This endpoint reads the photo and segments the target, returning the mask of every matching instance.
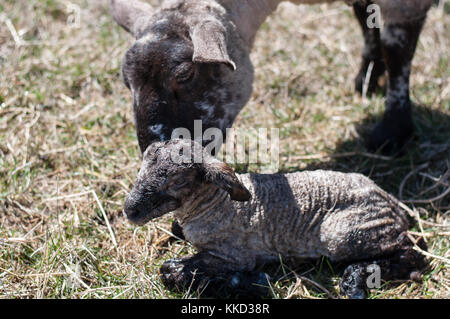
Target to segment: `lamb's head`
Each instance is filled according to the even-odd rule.
[[[122,65],[122,72],[125,83],[132,93],[136,129],[140,148],[143,153],[151,143],[170,139],[173,130],[179,127],[189,129],[192,135],[195,120],[202,120],[203,128],[217,127],[223,131],[231,125],[239,111],[250,98],[253,70],[246,50],[236,32],[231,32],[232,24],[221,18],[225,13],[223,8],[214,1],[173,1],[166,7],[154,9],[148,4],[137,0],[111,0],[112,15],[117,22],[137,39],[126,53]]]
[[[134,186],[126,200],[124,207],[124,212],[130,221],[138,225],[142,225],[153,219],[175,210],[183,205],[186,201],[191,199],[192,194],[202,189],[210,188],[212,184],[223,189],[228,192],[232,200],[243,201],[249,200],[251,196],[249,191],[243,186],[231,168],[226,164],[213,157],[197,142],[183,139],[175,139],[164,142],[156,142],[149,146],[144,153],[143,162]]]

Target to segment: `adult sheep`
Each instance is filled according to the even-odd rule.
[[[137,39],[125,55],[122,69],[125,83],[132,93],[136,128],[140,148],[142,152],[153,142],[170,139],[173,129],[181,127],[194,132],[194,120],[202,120],[203,129],[220,128],[226,138],[226,129],[231,126],[240,111],[248,101],[252,93],[253,69],[249,56],[257,30],[264,21],[277,7],[282,0],[165,0],[157,10],[147,3],[136,0],[111,0],[112,15],[116,21]],[[363,30],[365,44],[361,68],[356,80],[356,90],[362,91],[365,75],[370,64],[372,70],[368,88],[375,90],[379,76],[388,71],[388,83],[385,114],[370,136],[368,142],[369,148],[374,150],[384,146],[385,151],[401,147],[414,131],[411,115],[411,104],[409,96],[409,81],[411,65],[419,35],[433,0],[344,0],[352,5]],[[368,17],[367,8],[371,4],[378,4],[385,23],[382,33],[379,28],[369,28],[367,24]],[[295,4],[332,2],[338,0],[289,0]]]

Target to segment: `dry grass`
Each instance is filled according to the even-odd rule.
[[[111,21],[105,1],[71,1],[81,5],[81,28],[68,28],[65,2],[61,0],[4,0],[0,9],[0,298],[165,298],[184,297],[164,290],[158,278],[158,268],[164,260],[194,252],[190,244],[169,241],[170,215],[139,229],[131,225],[121,215],[122,203],[132,184],[140,163],[131,110],[130,94],[120,80],[120,60],[131,39]],[[382,289],[372,292],[371,298],[448,298],[450,294],[449,264],[450,164],[450,70],[448,53],[450,49],[450,15],[441,7],[432,9],[417,51],[412,79],[412,88],[418,137],[404,156],[392,159],[366,154],[361,137],[383,112],[384,98],[380,96],[367,100],[353,94],[353,81],[359,65],[362,37],[350,9],[342,4],[308,7],[283,4],[261,29],[252,56],[256,69],[254,97],[236,122],[236,127],[279,127],[281,131],[281,162],[283,171],[319,168],[361,172],[371,177],[385,189],[398,196],[420,216],[420,223],[412,231],[412,236],[423,236],[428,242],[431,265],[422,284],[410,282],[386,283]],[[339,267],[324,259],[292,270],[282,263],[271,271],[279,279],[272,288],[276,298],[312,298],[338,296]],[[196,296],[194,291],[183,296]]]

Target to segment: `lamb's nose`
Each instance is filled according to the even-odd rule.
[[[123,210],[124,215],[130,220],[132,221],[136,219],[139,215],[140,214],[139,207],[136,203],[128,198],[127,199],[125,202]]]

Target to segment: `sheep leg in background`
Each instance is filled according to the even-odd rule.
[[[358,93],[363,94],[364,88],[365,78],[368,72],[369,67],[372,61],[373,63],[372,69],[370,73],[370,79],[368,83],[367,94],[369,95],[376,92],[379,88],[378,81],[379,77],[385,73],[386,69],[382,52],[380,36],[380,28],[370,28],[368,25],[369,14],[367,11],[367,7],[373,3],[369,2],[365,3],[356,2],[353,7],[354,8],[354,12],[362,29],[364,38],[364,45],[362,57],[362,62],[360,70],[355,80],[355,88]]]
[[[177,291],[184,291],[188,289],[200,292],[202,297],[238,297],[243,298],[268,296],[269,292],[268,275],[261,272],[239,271],[234,271],[230,268],[224,266],[224,261],[206,253],[200,253],[193,256],[180,259],[174,259],[166,261],[161,267],[160,272],[163,284],[169,289]]]
[[[369,282],[374,283],[370,276],[376,276],[375,271],[377,271],[374,267],[379,267],[380,274],[380,279],[385,280],[410,280],[420,281],[420,276],[419,271],[426,267],[425,259],[423,255],[413,249],[414,248],[404,232],[399,238],[401,248],[395,253],[383,259],[379,259],[371,262],[360,262],[349,265],[345,270],[340,282],[340,294],[351,299],[363,299],[367,297],[367,288],[376,288],[374,287],[369,287]],[[426,245],[423,239],[417,244],[426,251]]]
[[[388,73],[388,83],[386,103],[386,108],[382,120],[377,125],[371,134],[368,143],[368,148],[373,151],[381,148],[385,152],[389,152],[395,149],[400,149],[413,134],[414,128],[411,112],[411,103],[409,93],[409,87],[411,64],[417,43],[425,18],[416,21],[398,24],[396,23],[387,23],[381,35],[382,50]]]

